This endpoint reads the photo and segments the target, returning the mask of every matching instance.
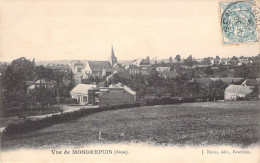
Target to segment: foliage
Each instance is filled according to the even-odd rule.
[[[177,62],[180,62],[181,60],[181,56],[180,55],[176,55],[175,60],[176,58]]]
[[[3,108],[14,107],[19,106],[24,103],[33,103],[40,102],[43,106],[51,103],[50,99],[57,96],[68,97],[70,96],[69,91],[73,88],[74,84],[73,76],[72,72],[66,72],[54,71],[50,69],[46,68],[42,66],[35,66],[34,61],[27,60],[27,59],[23,57],[12,61],[10,65],[6,67],[5,71],[1,77],[1,97],[2,95],[1,101]],[[27,87],[26,82],[30,81],[35,82],[40,79],[53,80],[57,82],[57,87],[51,90],[40,87],[41,88],[36,88],[32,91],[27,90],[28,86]]]
[[[259,76],[260,69],[260,65],[258,64],[254,64],[251,66],[250,67],[245,65],[246,64],[242,64],[242,65],[235,68],[234,76],[237,77],[247,78],[256,79],[254,78],[259,77],[258,74]]]
[[[225,90],[228,86],[228,84],[223,82],[222,80],[217,80],[219,81],[211,81],[210,83],[209,94],[209,98],[210,100],[214,100],[214,97],[216,100],[220,100],[224,99],[224,94]]]
[[[183,64],[187,66],[192,67],[193,66],[193,62],[192,55],[191,55],[186,59],[185,59]]]
[[[205,72],[207,75],[211,75],[214,74],[214,70],[210,68],[212,67],[208,66],[205,71]]]

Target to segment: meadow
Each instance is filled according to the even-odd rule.
[[[74,146],[79,147],[89,144],[132,143],[146,143],[158,145],[174,145],[183,146],[187,145],[191,146],[196,145],[233,145],[243,147],[247,147],[254,144],[259,144],[260,114],[259,101],[234,101],[232,102],[207,102],[187,103],[171,105],[166,105],[148,106],[115,110],[105,111],[88,115],[78,119],[44,128],[42,129],[26,133],[14,135],[6,137],[1,136],[1,148],[5,150],[21,148],[57,148],[63,146]]]

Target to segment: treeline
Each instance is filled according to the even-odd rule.
[[[56,97],[60,97],[69,98],[70,96],[69,92],[73,88],[74,84],[73,76],[72,72],[65,72],[55,71],[45,67],[41,66],[35,66],[35,60],[31,61],[23,57],[12,61],[10,65],[1,65],[1,74],[0,78],[1,86],[1,108],[19,107],[23,107],[29,103],[38,103],[43,105],[43,106],[52,101],[54,101]],[[28,83],[33,83],[40,79],[52,80],[57,83],[57,88],[52,90],[44,88],[34,88],[38,90],[36,91],[28,92]]]
[[[224,91],[229,85],[220,80],[218,81],[211,81],[209,85],[204,85],[199,83],[195,81],[191,81],[192,77],[190,71],[186,71],[178,76],[174,78],[166,78],[159,76],[159,73],[154,69],[153,69],[150,76],[146,77],[139,75],[133,76],[130,80],[128,79],[120,78],[119,76],[115,75],[113,79],[107,84],[115,84],[119,82],[126,85],[130,87],[137,92],[137,98],[142,98],[148,94],[155,94],[159,97],[169,93],[171,97],[179,97],[187,99],[192,99],[215,100],[224,98]]]

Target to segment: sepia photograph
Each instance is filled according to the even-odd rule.
[[[0,0],[0,7],[0,162],[7,162],[177,162],[259,162],[260,140],[260,0],[161,0],[142,0],[138,1],[116,0],[101,1],[85,0],[39,0]]]

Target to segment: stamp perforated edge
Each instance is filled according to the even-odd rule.
[[[221,34],[219,38],[222,46],[237,46],[248,45],[252,45],[258,43],[259,43],[260,32],[257,32],[257,41],[255,42],[247,42],[237,43],[229,44],[225,44],[223,38],[223,32],[221,23],[222,17],[220,3],[224,3],[245,2],[249,2],[253,3],[257,8],[258,6],[258,5],[256,1],[257,0],[248,1],[250,0],[220,0],[222,1],[218,1],[218,11],[219,15],[218,13],[219,19],[219,26],[220,34]],[[260,30],[260,23],[256,23],[256,31]],[[257,19],[256,21],[258,21]]]

